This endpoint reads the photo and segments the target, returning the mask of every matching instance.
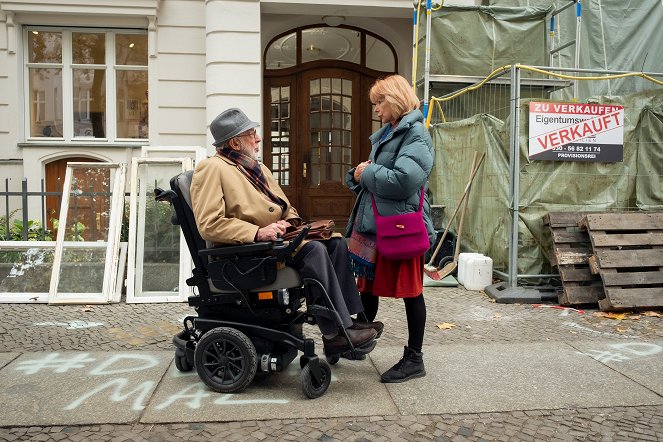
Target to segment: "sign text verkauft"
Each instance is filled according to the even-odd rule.
[[[623,139],[624,107],[619,105],[608,105],[550,102],[529,102],[529,159],[534,160],[608,162],[618,162],[623,161]]]

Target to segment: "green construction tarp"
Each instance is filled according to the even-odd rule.
[[[520,108],[518,230],[518,274],[538,275],[552,273],[549,258],[552,244],[549,229],[543,225],[543,216],[552,211],[565,212],[614,210],[663,210],[663,87],[657,89],[621,97],[600,97],[586,101],[601,104],[618,104],[624,106],[624,128],[623,161],[614,163],[530,161],[528,157],[528,99],[522,101]],[[443,221],[445,227],[467,183],[474,152],[485,153],[486,157],[473,183],[461,234],[461,251],[483,253],[493,259],[495,269],[508,271],[509,243],[513,215],[510,202],[510,116],[503,120],[487,114],[478,114],[466,119],[432,125],[430,131],[435,146],[436,162],[430,180],[433,204],[445,205]],[[451,230],[457,232],[458,228],[453,224]]]
[[[485,76],[501,66],[516,64],[570,68],[574,67],[576,46],[572,44],[554,55],[551,64],[549,53],[550,46],[558,47],[576,39],[576,29],[580,29],[578,68],[583,69],[663,73],[663,58],[660,54],[663,43],[663,2],[659,0],[582,0],[581,21],[577,21],[575,4],[556,15],[552,45],[550,41],[550,13],[567,4],[571,0],[497,0],[484,2],[484,6],[444,6],[431,13],[430,75],[452,75]],[[603,82],[579,82],[578,100],[583,101],[588,97],[603,95],[627,95],[650,88],[652,84],[645,80],[616,79]],[[423,79],[425,60],[426,15],[423,8],[419,18],[419,35],[417,59],[417,79]],[[574,97],[569,87],[565,92],[569,98]],[[523,76],[541,76],[524,71]]]

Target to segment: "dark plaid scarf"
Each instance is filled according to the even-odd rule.
[[[219,151],[219,154],[235,163],[239,169],[253,185],[257,189],[264,195],[266,199],[271,201],[280,206],[283,214],[288,206],[285,201],[273,193],[270,189],[259,162],[252,158],[228,147],[226,147]]]

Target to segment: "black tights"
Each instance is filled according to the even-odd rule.
[[[421,352],[425,328],[426,318],[426,308],[423,293],[417,296],[409,298],[403,298],[405,306],[408,329],[408,346],[417,352]],[[367,322],[372,322],[375,318],[377,314],[379,303],[379,297],[367,292],[363,292],[360,294],[364,310],[364,315]]]

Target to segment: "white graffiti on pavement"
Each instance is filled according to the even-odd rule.
[[[59,373],[64,373],[72,369],[84,368],[88,362],[93,362],[97,359],[89,357],[88,353],[83,353],[72,355],[60,356],[60,353],[48,353],[43,358],[17,362],[19,363],[15,370],[25,371],[25,373],[30,375],[35,374],[42,370],[53,369],[54,372]]]
[[[35,326],[51,326],[64,327],[67,329],[83,329],[96,327],[103,326],[105,323],[97,322],[93,322],[77,320],[66,322],[57,322],[49,321],[37,323],[34,323]]]
[[[113,386],[115,387],[110,396],[110,400],[114,402],[121,402],[126,400],[138,392],[138,396],[134,400],[132,406],[132,410],[138,411],[143,410],[148,396],[156,384],[154,381],[146,381],[141,383],[136,387],[126,393],[122,391],[129,381],[124,378],[117,378],[109,381],[98,386],[80,397],[65,407],[65,410],[73,410],[77,408],[88,399],[93,397],[102,391]]]
[[[107,378],[111,376],[147,370],[160,364],[160,359],[154,355],[137,353],[117,353],[102,357],[93,357],[88,353],[47,353],[40,357],[17,362],[15,370],[31,375],[50,370],[56,373],[66,373],[74,370],[89,369],[88,375],[96,378],[103,377],[104,382],[93,387],[63,408],[69,411],[77,409],[86,402],[105,394],[103,399],[118,402],[128,401],[133,397],[131,409],[135,411],[143,410],[157,385],[156,381],[143,381],[134,387],[126,377]],[[290,401],[283,399],[235,399],[233,394],[217,394],[208,389],[202,382],[197,381],[166,397],[155,409],[162,410],[179,401],[185,401],[184,405],[192,409],[200,409],[205,398],[214,398],[213,404],[218,405],[271,404],[285,404]],[[171,368],[171,377],[195,376],[196,372],[181,373]]]
[[[633,359],[638,358],[651,356],[659,353],[663,351],[663,347],[659,345],[650,343],[635,342],[633,343],[627,343],[609,344],[608,347],[612,350],[590,350],[579,353],[586,354],[600,362],[604,363],[611,362],[622,362]]]

